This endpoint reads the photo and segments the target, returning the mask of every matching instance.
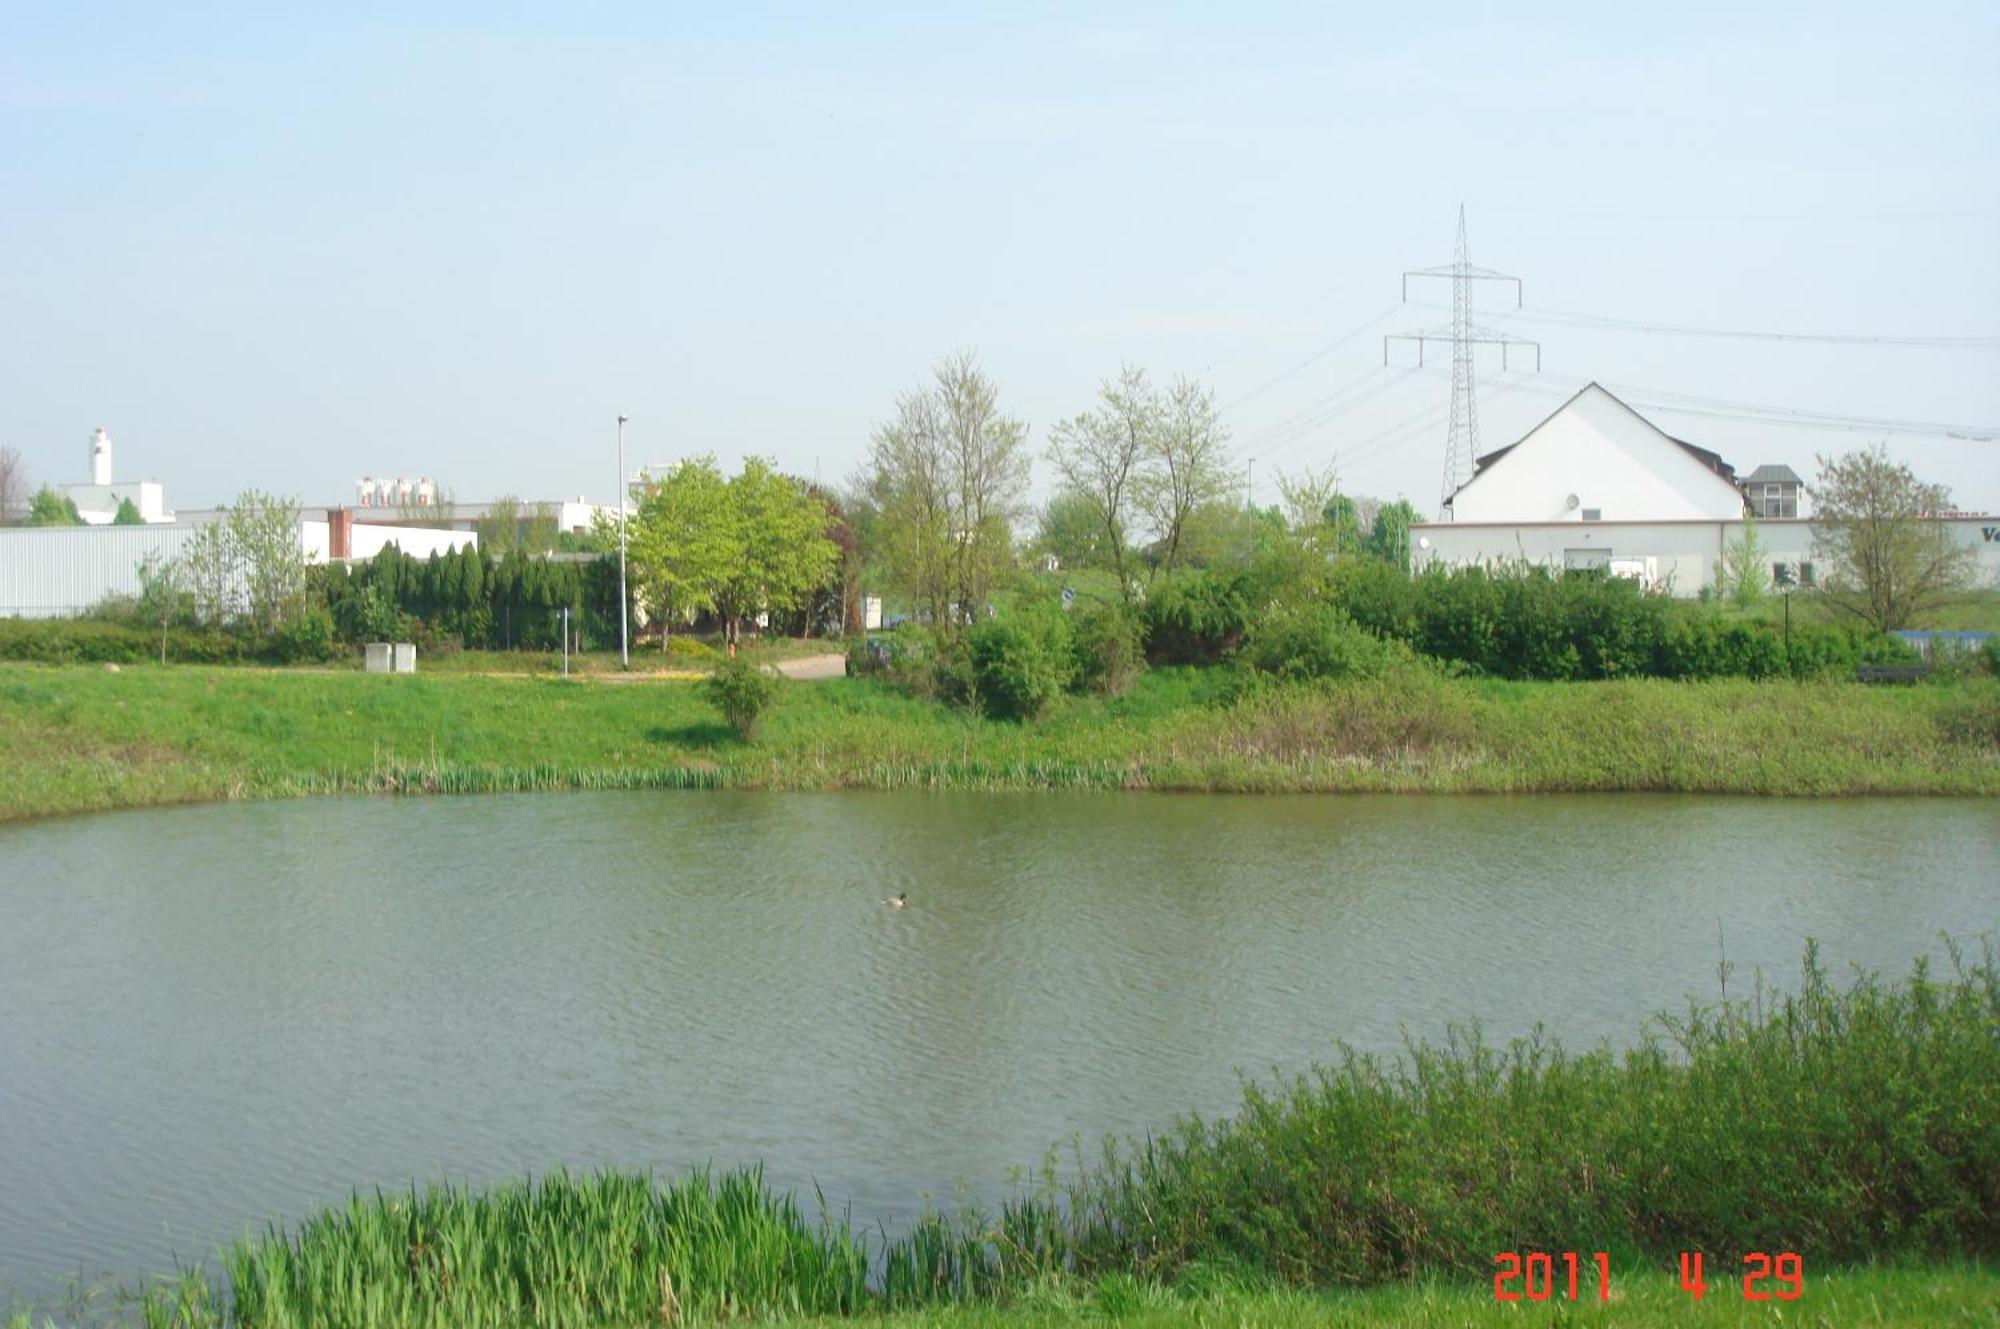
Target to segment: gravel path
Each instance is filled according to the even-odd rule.
[[[775,667],[778,673],[786,678],[806,680],[819,680],[845,676],[845,656],[835,653],[796,658],[777,663]]]

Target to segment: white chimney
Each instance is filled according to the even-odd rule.
[[[91,484],[108,487],[113,481],[111,442],[107,430],[100,426],[93,433],[90,450],[90,464]]]

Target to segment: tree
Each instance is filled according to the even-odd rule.
[[[28,481],[25,463],[19,451],[12,447],[0,448],[0,525],[5,525],[26,516]]]
[[[184,611],[183,570],[180,560],[163,558],[157,551],[149,551],[142,559],[136,570],[141,589],[138,602],[140,612],[148,623],[157,623],[160,630],[160,663],[167,664],[167,646],[169,627]]]
[[[1175,380],[1162,406],[1148,467],[1135,493],[1135,501],[1151,520],[1160,554],[1159,570],[1171,572],[1182,557],[1188,518],[1205,505],[1221,500],[1232,488],[1226,427],[1221,424],[1211,392],[1185,377]]]
[[[1065,567],[1112,567],[1113,561],[1106,552],[1107,537],[1100,507],[1088,497],[1065,488],[1052,496],[1041,510],[1034,545],[1040,551],[1055,555]]]
[[[1392,503],[1384,503],[1376,510],[1368,541],[1369,551],[1376,557],[1407,572],[1409,568],[1409,537],[1411,528],[1417,520],[1416,509],[1405,500],[1399,499]]]
[[[73,500],[45,484],[33,496],[29,503],[27,516],[21,524],[34,527],[57,526],[75,526],[83,524],[80,514]]]
[[[299,533],[300,515],[296,503],[254,490],[241,493],[223,520],[225,536],[244,581],[245,608],[250,628],[259,635],[270,635],[294,617],[305,605],[306,563]]]
[[[238,553],[229,536],[226,520],[218,520],[203,525],[184,548],[180,556],[183,583],[190,597],[194,620],[207,627],[220,628],[239,616],[241,600],[241,576]]]
[[[480,548],[498,561],[522,547],[521,506],[519,498],[514,495],[501,495],[491,503],[485,516],[475,519],[474,524]]]
[[[1717,592],[1720,597],[1738,609],[1751,610],[1763,602],[1768,577],[1765,554],[1754,518],[1746,514],[1740,536],[1725,545],[1718,563]]]
[[[1910,626],[1972,581],[1977,552],[1957,540],[1949,527],[1934,517],[1951,506],[1947,487],[1920,481],[1907,466],[1891,461],[1881,446],[1837,458],[1818,457],[1820,472],[1814,488],[1813,548],[1823,570],[1820,579],[1825,604],[1882,632]]]
[[[722,524],[728,550],[713,589],[714,606],[724,619],[725,639],[733,645],[740,637],[741,619],[761,611],[782,612],[796,610],[834,573],[839,551],[826,532],[828,516],[825,504],[794,479],[777,472],[765,460],[751,456],[727,486],[726,518]]]
[[[986,602],[997,579],[1012,563],[1014,521],[1022,512],[1029,476],[1025,424],[999,412],[997,387],[968,351],[946,359],[933,370],[932,383],[898,399],[896,419],[878,429],[872,444],[867,492],[877,511],[876,522],[890,574],[931,621],[941,625],[968,622]]]
[[[1117,381],[1105,380],[1100,386],[1099,407],[1057,424],[1052,431],[1047,451],[1066,488],[1064,500],[1073,505],[1088,505],[1123,597],[1129,603],[1132,593],[1129,563],[1128,533],[1137,488],[1143,490],[1146,464],[1160,453],[1162,406],[1142,370],[1126,366]]]
[[[1330,464],[1322,469],[1308,468],[1296,475],[1279,470],[1277,482],[1282,505],[1287,521],[1294,532],[1310,539],[1327,522],[1329,508],[1339,493],[1336,468]]]
[[[135,526],[144,524],[143,518],[129,497],[120,500],[111,524],[118,526]]]
[[[628,525],[627,557],[643,598],[662,623],[662,652],[667,650],[672,621],[715,606],[715,596],[735,547],[727,484],[710,455],[678,461],[663,478],[648,484]]]

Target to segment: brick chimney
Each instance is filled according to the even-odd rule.
[[[352,540],[353,512],[345,507],[328,509],[329,545],[329,561],[347,560],[352,556]]]

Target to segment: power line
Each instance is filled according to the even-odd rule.
[[[2000,349],[2000,335],[1939,335],[1833,334],[1715,328],[1659,323],[1579,312],[1536,307],[1500,313],[1498,319],[1558,326],[1587,326],[1652,334],[1834,345],[1866,345],[1940,349]]]
[[[1760,424],[1866,433],[1884,432],[1947,437],[1967,441],[1994,441],[2000,438],[2000,426],[1960,424],[1900,418],[1864,416],[1709,397],[1602,380],[1601,385],[1631,403],[1667,413],[1698,415]],[[1560,374],[1547,375],[1569,386],[1529,390],[1552,396],[1568,396],[1591,380]],[[1443,377],[1439,370],[1418,371],[1433,377]]]
[[[1402,382],[1408,381],[1409,370],[1392,372],[1371,368],[1368,378],[1387,374],[1361,392],[1336,406],[1307,416],[1300,417],[1246,441],[1246,445],[1260,443],[1265,445],[1244,456],[1248,460],[1265,457],[1328,422],[1346,415],[1379,397]]]
[[[1361,335],[1394,313],[1398,306],[1390,305],[1364,323],[1350,331],[1299,363],[1281,372],[1261,385],[1223,405],[1218,409],[1223,413],[1227,413],[1292,377]]]

